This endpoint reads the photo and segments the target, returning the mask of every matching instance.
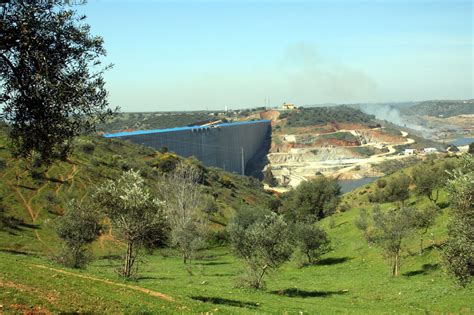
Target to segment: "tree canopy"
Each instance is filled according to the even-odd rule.
[[[310,221],[319,220],[335,212],[336,208],[340,201],[339,196],[341,192],[340,187],[336,180],[322,176],[318,176],[318,177],[310,181],[303,182],[294,190],[290,192],[287,199],[284,203],[284,211],[287,217],[290,217],[297,221]]]
[[[107,95],[103,73],[108,67],[102,67],[100,57],[105,55],[102,37],[90,35],[90,27],[84,23],[85,16],[79,16],[62,1],[19,1],[3,1],[0,5],[1,26],[2,34],[0,38],[0,102],[3,106],[3,119],[10,124],[10,135],[12,142],[12,150],[15,155],[21,157],[28,157],[34,152],[38,152],[43,162],[47,164],[58,158],[65,159],[70,151],[72,138],[79,134],[93,131],[97,121],[103,120],[113,112],[108,106]]]

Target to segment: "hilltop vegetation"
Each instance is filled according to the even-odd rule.
[[[191,124],[201,121],[207,121],[216,117],[210,116],[208,112],[187,112],[183,113],[177,112],[150,112],[142,113],[138,112],[136,113],[120,113],[115,115],[113,119],[111,119],[104,123],[99,124],[97,127],[97,131],[108,132],[120,131],[129,129],[134,130],[161,129],[185,126]]]
[[[445,101],[426,101],[418,103],[412,106],[408,106],[401,109],[403,114],[408,116],[413,115],[420,115],[450,117],[460,115],[470,115],[474,114],[474,100],[460,101],[451,101],[447,100]]]
[[[335,122],[344,123],[344,122],[355,123],[371,123],[375,118],[375,116],[366,114],[359,110],[343,105],[340,106],[328,107],[301,108],[295,111],[284,113],[279,118],[287,118],[287,125],[293,127],[304,127],[313,125],[324,124]]]

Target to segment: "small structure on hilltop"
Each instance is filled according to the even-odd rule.
[[[292,110],[296,109],[296,106],[294,104],[285,102],[284,104],[283,102],[282,109],[287,110]]]

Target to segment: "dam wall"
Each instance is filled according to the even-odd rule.
[[[254,170],[248,169],[248,163],[257,157],[262,155],[262,150],[268,149],[268,145],[271,135],[271,125],[269,120],[260,120],[258,121],[251,121],[228,123],[222,123],[217,125],[203,126],[180,127],[167,129],[145,130],[109,134],[105,134],[104,137],[109,138],[117,138],[131,141],[131,142],[154,148],[158,150],[164,147],[180,156],[187,157],[194,156],[206,166],[212,166],[221,168],[227,171],[242,174],[250,175]]]

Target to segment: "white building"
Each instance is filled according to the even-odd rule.
[[[405,149],[404,151],[404,155],[414,155],[415,153],[415,149]]]
[[[439,151],[435,148],[430,147],[432,148],[424,148],[423,151],[425,154],[435,153]]]

